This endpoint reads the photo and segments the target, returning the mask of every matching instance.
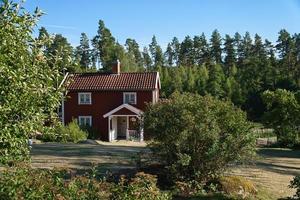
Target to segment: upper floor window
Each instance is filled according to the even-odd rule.
[[[136,92],[124,92],[123,95],[123,103],[131,104],[135,104],[137,103]]]
[[[78,118],[78,122],[79,126],[92,126],[92,116],[79,116]]]
[[[91,104],[91,93],[78,93],[78,104]]]

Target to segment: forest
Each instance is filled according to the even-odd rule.
[[[193,36],[187,35],[181,42],[176,36],[169,42],[165,50],[160,46],[155,34],[149,46],[141,47],[133,38],[128,38],[124,44],[120,44],[103,21],[99,20],[97,35],[89,39],[86,34],[82,33],[80,39],[80,45],[73,48],[66,38],[60,34],[52,35],[54,42],[44,47],[46,55],[55,55],[63,57],[58,62],[50,61],[49,65],[57,63],[62,73],[69,72],[109,72],[112,65],[118,58],[121,62],[123,72],[155,71],[159,71],[162,85],[161,98],[167,98],[175,91],[197,93],[201,95],[209,94],[220,99],[231,100],[234,104],[247,112],[248,118],[254,121],[260,121],[266,108],[260,95],[267,90],[285,89],[294,92],[300,89],[300,34],[293,34],[284,29],[278,31],[278,38],[275,43],[263,38],[258,34],[252,36],[249,32],[223,36],[215,29],[209,37],[203,33]],[[43,26],[39,31],[39,39],[50,35]]]

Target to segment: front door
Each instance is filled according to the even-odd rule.
[[[127,122],[127,117],[118,117],[118,125],[117,127],[118,135],[117,135],[119,139],[126,139]]]

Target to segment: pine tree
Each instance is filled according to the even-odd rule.
[[[179,65],[182,66],[190,67],[194,65],[194,50],[193,45],[194,47],[193,40],[189,37],[191,36],[186,36],[182,43],[181,42],[179,56]]]
[[[113,63],[116,62],[115,54],[116,44],[115,39],[112,35],[109,29],[107,28],[102,20],[99,20],[98,27],[97,35],[95,36],[93,40],[97,49],[99,53],[99,56],[103,70],[104,71],[110,71]]]
[[[209,80],[209,72],[205,66],[205,65],[198,67],[196,74],[195,81],[196,92],[201,95],[205,95],[207,92],[206,93],[208,78]]]
[[[237,62],[239,66],[242,62],[243,60],[243,53],[242,38],[241,36],[237,31],[234,36],[234,46],[236,51],[237,57]]]
[[[141,53],[139,49],[139,46],[137,42],[133,39],[128,38],[126,41],[125,46],[127,50],[128,55],[129,54],[132,54],[133,56],[134,62],[135,62],[137,66],[142,67],[143,65],[143,61]]]
[[[175,36],[172,40],[172,42],[168,43],[167,48],[165,54],[165,58],[168,66],[172,66],[177,65],[178,67],[179,62],[179,58],[178,60],[180,48],[180,44],[177,38]]]
[[[150,71],[152,70],[152,62],[150,54],[149,56],[149,52],[147,48],[148,47],[144,47],[143,49],[142,56],[143,60],[143,64],[144,68],[145,68]]]
[[[285,77],[289,79],[290,79],[294,70],[296,69],[294,69],[296,62],[296,58],[294,53],[295,51],[295,44],[293,39],[288,32],[284,29],[282,29],[281,31],[280,29],[279,36],[277,42],[276,49],[278,50],[279,56],[282,60],[280,61],[280,65],[282,69],[282,73],[287,76]]]
[[[222,49],[221,47],[222,43],[222,39],[218,31],[219,30],[214,30],[211,37],[210,42],[210,54],[212,58],[215,63],[220,64],[222,63]]]
[[[252,56],[256,57],[263,61],[266,61],[267,57],[267,53],[264,45],[261,38],[258,34],[255,34],[254,39],[254,43],[252,49]]]
[[[89,44],[89,40],[86,34],[85,33],[81,33],[80,44],[76,49],[76,54],[79,59],[79,63],[82,68],[86,70],[88,70],[91,63],[91,52]]]
[[[234,38],[232,38],[228,35],[226,33],[225,37],[224,48],[225,56],[225,60],[224,65],[225,63],[224,70],[226,75],[228,76],[230,71],[230,68],[234,66],[236,62],[236,52],[234,46]]]
[[[218,64],[212,64],[209,69],[209,77],[206,90],[207,92],[216,97],[223,97],[224,95],[223,82],[224,84],[225,76],[221,66]]]
[[[195,59],[194,63],[199,66],[206,64],[210,62],[209,55],[209,46],[208,44],[205,36],[203,32],[200,36],[195,36],[193,40],[194,46],[194,59]]]
[[[164,62],[164,58],[163,53],[161,48],[158,44],[155,36],[153,36],[152,39],[152,41],[150,45],[149,46],[149,50],[151,55],[152,61],[154,65],[153,68],[156,68],[160,66],[163,66]]]
[[[247,59],[249,59],[252,53],[252,40],[249,32],[246,32],[242,40],[241,44],[241,48],[240,61],[242,62]]]

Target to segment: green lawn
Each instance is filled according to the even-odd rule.
[[[96,165],[99,170],[104,173],[108,170],[112,172],[134,170],[136,166],[136,157],[138,153],[142,151],[146,154],[149,150],[144,145],[138,145],[130,146],[122,144],[69,144],[48,143],[44,144],[34,144],[31,155],[32,155],[32,166],[42,168],[55,168],[53,167],[70,168],[76,170],[82,170],[91,168],[92,165]],[[258,155],[258,159],[254,164],[232,167],[226,174],[242,176],[253,181],[258,187],[261,192],[259,199],[274,199],[282,197],[292,196],[296,192],[288,187],[289,183],[295,175],[300,175],[300,151],[293,151],[288,149],[272,148],[261,148],[257,150]],[[199,199],[218,199],[219,197],[212,196],[210,197],[199,197]]]

